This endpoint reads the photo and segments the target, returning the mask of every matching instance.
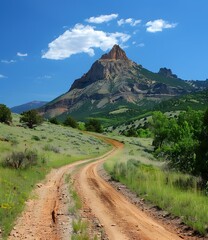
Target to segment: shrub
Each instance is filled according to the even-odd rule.
[[[4,123],[9,124],[12,122],[12,118],[10,109],[5,106],[7,105],[1,104],[0,105],[0,122]]]
[[[58,125],[59,123],[57,119],[57,118],[54,117],[50,119],[49,120],[50,123]]]
[[[41,140],[39,137],[34,135],[34,136],[31,137],[32,140],[39,141]]]
[[[69,116],[69,118],[68,116],[64,122],[64,125],[67,126],[74,128],[77,128],[78,126],[78,122],[77,124],[76,120]]]
[[[27,124],[25,125],[28,126],[29,128],[33,128],[38,125],[39,125],[43,122],[43,118],[40,116],[36,110],[30,110],[26,112],[24,112],[20,115],[22,115],[20,119],[20,122]]]
[[[60,153],[60,149],[59,148],[52,145],[47,144],[47,145],[44,146],[43,150],[47,151],[51,151],[55,153]]]
[[[23,152],[14,152],[6,157],[3,161],[3,165],[4,167],[8,167],[16,169],[24,169],[34,165],[37,165],[38,159],[38,155],[36,151],[32,150],[26,150]]]
[[[98,132],[98,133],[102,133],[103,131],[101,124],[98,120],[94,119],[90,119],[85,125],[87,131]]]

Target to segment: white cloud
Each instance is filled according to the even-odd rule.
[[[1,60],[1,63],[9,64],[17,62],[14,60]]]
[[[156,32],[160,32],[164,30],[162,29],[175,28],[177,25],[177,23],[170,23],[162,19],[158,19],[156,20],[147,22],[146,25],[147,29],[145,30],[148,32],[154,33]]]
[[[144,47],[146,45],[144,43],[140,43],[136,46],[139,47]]]
[[[7,78],[5,75],[1,74],[0,75],[0,79]]]
[[[130,37],[130,35],[121,32],[109,33],[103,31],[97,30],[93,27],[88,25],[85,26],[81,24],[77,24],[71,29],[66,31],[52,42],[48,44],[48,48],[49,48],[47,52],[43,53],[42,58],[60,60],[67,58],[74,54],[82,53],[86,53],[91,56],[95,55],[94,54],[94,48],[99,48],[104,51],[110,49],[115,44],[122,44],[128,41]]]
[[[134,20],[133,18],[129,18],[127,19],[121,19],[117,21],[118,25],[120,26],[125,24],[129,24],[131,26],[135,26],[141,23],[141,20],[137,19],[139,20]]]
[[[146,45],[143,43],[139,43],[138,45],[136,41],[134,41],[131,43],[137,47],[144,47]]]
[[[23,53],[17,52],[17,56],[22,57],[27,57],[29,55],[27,53]]]
[[[118,14],[112,14],[108,15],[101,15],[97,17],[91,17],[85,20],[89,23],[93,23],[100,24],[106,22],[108,22],[112,20],[117,18],[118,16]]]
[[[40,76],[36,79],[51,79],[53,77],[49,75],[42,75],[44,76]]]

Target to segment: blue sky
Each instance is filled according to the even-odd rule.
[[[119,44],[124,48],[129,58],[156,73],[160,67],[171,68],[173,72],[183,79],[205,80],[208,76],[208,32],[207,28],[208,22],[208,0],[101,0],[78,0],[74,1],[66,0],[0,0],[0,28],[1,32],[0,43],[0,102],[10,107],[34,100],[40,100],[49,101],[66,92],[74,81],[88,71],[93,62],[103,54],[111,49],[114,44]]]

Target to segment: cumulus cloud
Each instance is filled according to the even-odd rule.
[[[100,24],[106,22],[108,22],[112,20],[117,18],[118,16],[118,14],[112,14],[108,15],[101,15],[97,17],[91,17],[85,20],[89,23],[91,23]]]
[[[140,19],[136,20],[132,18],[127,18],[129,19],[121,19],[117,21],[118,25],[120,26],[125,24],[129,24],[131,26],[135,26],[141,23],[141,20]]]
[[[177,23],[170,23],[162,19],[158,19],[156,20],[147,22],[146,25],[147,29],[145,30],[148,32],[154,33],[156,32],[160,32],[164,30],[162,29],[175,28],[177,25]]]
[[[71,29],[66,31],[48,45],[48,51],[44,52],[41,58],[60,60],[67,58],[74,54],[81,53],[86,53],[91,56],[95,55],[94,54],[94,48],[99,48],[104,51],[110,49],[115,44],[120,44],[124,43],[130,39],[130,35],[121,32],[109,33],[100,30],[96,30],[94,27],[87,25],[77,24]]]
[[[1,60],[1,63],[9,64],[17,62],[14,60]]]
[[[22,57],[27,57],[29,55],[26,53],[17,52],[17,56]]]
[[[0,79],[7,78],[5,75],[1,74],[0,75]]]

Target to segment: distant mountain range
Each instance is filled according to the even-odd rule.
[[[117,113],[126,112],[126,116],[132,112],[138,114],[142,111],[153,107],[161,101],[206,89],[208,86],[208,80],[204,81],[188,81],[180,79],[177,75],[173,74],[171,70],[166,68],[161,68],[158,73],[154,73],[144,68],[140,65],[132,61],[127,57],[125,51],[115,44],[112,49],[108,54],[104,54],[99,60],[95,61],[89,71],[80,78],[75,80],[68,92],[58,97],[40,108],[40,112],[46,117],[53,117],[64,118],[68,115],[74,116],[77,120],[81,120],[92,117],[103,119],[110,118]]]
[[[14,113],[22,114],[20,113],[27,111],[28,111],[32,109],[37,109],[41,107],[46,104],[48,103],[45,101],[33,101],[31,102],[17,106],[11,108],[10,110]]]

